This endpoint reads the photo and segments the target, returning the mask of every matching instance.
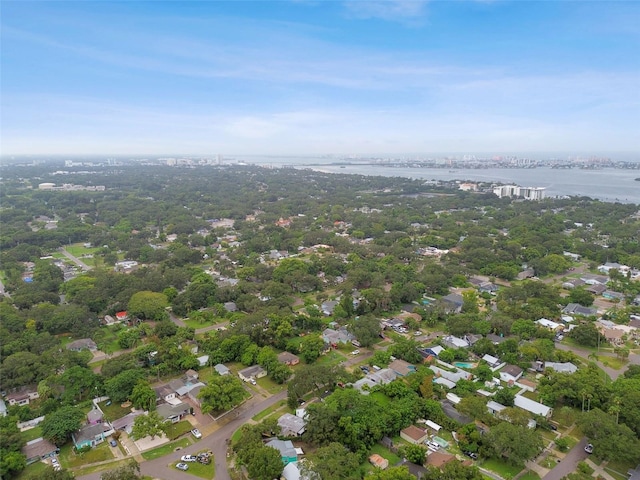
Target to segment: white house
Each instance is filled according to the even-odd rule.
[[[500,377],[502,381],[512,384],[516,382],[523,374],[523,369],[517,366],[513,365],[506,365],[500,372]]]
[[[552,408],[530,399],[526,397],[520,395],[516,395],[514,399],[514,406],[520,408],[529,412],[535,415],[539,415],[548,418],[550,417],[552,412]]]
[[[560,324],[552,321],[545,318],[542,318],[534,322],[535,323],[541,327],[545,328],[552,331],[557,331],[564,327]]]

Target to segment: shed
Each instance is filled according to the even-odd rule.
[[[422,444],[429,437],[426,431],[414,425],[411,425],[400,431],[400,437],[412,444],[417,445]]]

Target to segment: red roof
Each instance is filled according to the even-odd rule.
[[[127,317],[127,311],[116,312],[116,316],[118,319],[122,319]]]

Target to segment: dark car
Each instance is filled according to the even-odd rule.
[[[476,460],[478,459],[478,455],[476,453],[469,451],[464,451],[463,453],[467,456],[474,460]]]

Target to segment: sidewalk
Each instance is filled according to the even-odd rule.
[[[602,467],[597,465],[589,459],[585,460],[585,461],[590,467],[594,469],[594,473],[603,478],[606,480],[617,480],[613,476],[606,472],[603,467],[609,462],[606,462],[606,461],[602,463]]]

